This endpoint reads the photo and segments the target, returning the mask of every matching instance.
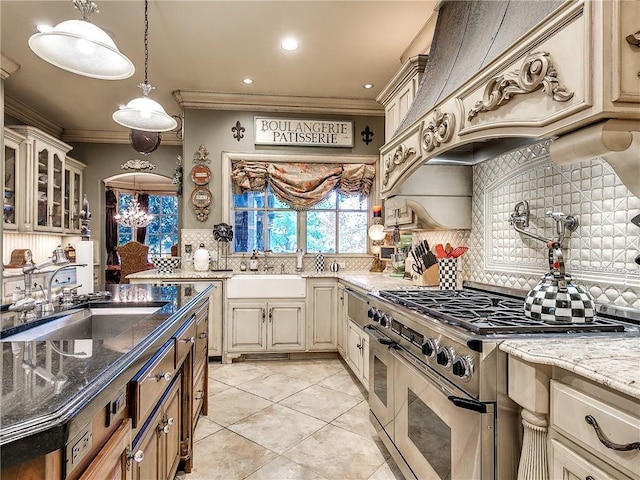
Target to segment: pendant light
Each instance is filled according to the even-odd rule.
[[[60,68],[76,74],[98,79],[113,80],[126,79],[134,74],[135,68],[132,62],[120,52],[111,38],[106,32],[90,22],[88,18],[91,13],[99,13],[96,4],[89,0],[73,0],[74,5],[82,14],[82,20],[69,20],[61,22],[51,29],[42,30],[29,38],[28,43],[33,52],[46,61]]]
[[[145,23],[144,32],[144,82],[138,85],[142,90],[143,96],[132,100],[125,106],[113,113],[112,117],[115,122],[130,129],[151,132],[160,132],[172,130],[177,127],[177,121],[166,113],[161,105],[148,97],[149,93],[155,88],[148,83],[148,1],[145,0],[145,5],[144,18]]]

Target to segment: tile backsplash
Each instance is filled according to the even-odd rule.
[[[530,225],[526,230],[546,238],[558,238],[555,222],[547,215],[547,211],[560,211],[578,218],[579,226],[574,232],[568,232],[562,244],[566,268],[577,283],[587,286],[598,303],[612,303],[640,308],[640,267],[633,260],[640,252],[640,229],[629,221],[640,212],[640,199],[629,192],[606,161],[598,158],[580,163],[558,166],[549,158],[548,149],[551,141],[547,140],[505,154],[474,166],[473,175],[472,229],[468,238],[470,249],[464,257],[462,277],[475,281],[529,290],[548,269],[547,250],[544,243],[516,232],[508,222],[516,202],[528,200],[530,208]]]

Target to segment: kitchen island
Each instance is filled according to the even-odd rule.
[[[509,354],[509,396],[522,407],[522,419],[524,434],[518,479],[542,480],[552,478],[603,478],[640,479],[640,371],[638,367],[640,359],[640,338],[637,333],[623,336],[557,336],[553,338],[523,339],[505,340],[499,348]]]
[[[167,372],[152,381],[159,386],[181,384],[183,395],[188,394],[180,416],[192,415],[191,404],[193,393],[188,387],[192,382],[196,353],[191,351],[192,344],[200,354],[196,337],[205,339],[206,352],[206,330],[196,330],[197,316],[207,318],[210,294],[214,288],[207,284],[177,286],[111,285],[111,300],[78,305],[73,309],[106,307],[115,313],[104,319],[111,328],[131,320],[125,315],[117,315],[117,309],[153,305],[157,310],[141,318],[112,336],[92,331],[68,338],[16,341],[5,338],[1,341],[3,352],[0,443],[3,478],[20,478],[22,466],[51,478],[78,478],[113,433],[125,422],[131,426],[131,435],[141,433],[143,422],[152,415],[153,405],[146,405],[153,399],[157,389],[148,390],[143,381],[149,377],[139,373],[159,363]],[[182,456],[187,457],[190,452],[187,444],[183,444]],[[163,357],[170,358],[170,362],[164,362]]]

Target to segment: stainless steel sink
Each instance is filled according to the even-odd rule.
[[[105,339],[114,337],[132,327],[145,318],[159,310],[162,306],[157,306],[89,308],[70,310],[46,322],[12,335],[4,337],[1,341],[31,341],[85,339]]]

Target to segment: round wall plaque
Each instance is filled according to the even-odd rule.
[[[211,172],[208,166],[202,165],[194,165],[191,171],[191,178],[194,184],[201,186],[206,185],[210,182],[211,176]]]
[[[209,189],[203,187],[199,187],[194,189],[191,195],[191,201],[194,206],[200,208],[208,207],[212,201],[212,194]]]

